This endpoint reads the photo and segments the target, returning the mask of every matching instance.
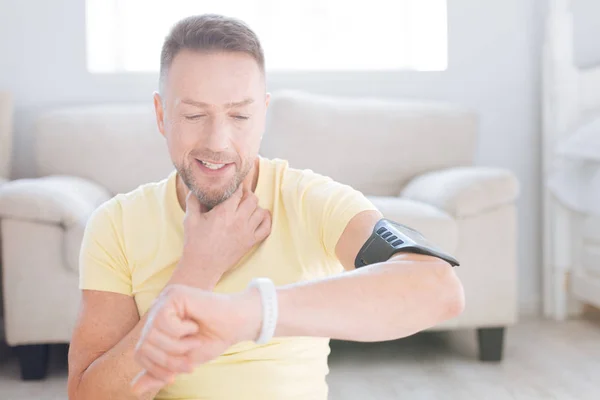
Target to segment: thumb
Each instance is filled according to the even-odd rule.
[[[233,193],[231,197],[236,207],[238,207],[237,206],[241,200],[245,192],[242,184],[240,184],[237,188],[235,192]]]
[[[207,210],[206,206],[203,205],[192,191],[190,190],[186,197],[186,214],[193,215],[200,214],[206,212]]]
[[[154,377],[150,374],[144,370],[140,373],[131,381],[130,386],[135,395],[140,396],[151,393],[156,390],[161,388],[166,385],[173,383],[175,377],[173,376],[169,378],[169,381],[165,382]]]
[[[234,211],[236,210],[244,194],[243,185],[240,184],[232,195],[225,201],[217,206],[218,207],[222,207],[229,210]]]

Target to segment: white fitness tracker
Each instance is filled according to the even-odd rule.
[[[276,288],[273,282],[268,278],[260,277],[252,280],[248,286],[250,288],[257,288],[260,294],[262,307],[262,317],[261,330],[258,337],[255,339],[255,343],[260,344],[267,344],[273,337],[276,329],[278,317],[278,302]]]

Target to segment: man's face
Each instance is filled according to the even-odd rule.
[[[264,76],[255,60],[250,56],[243,53],[224,52],[220,53],[206,53],[182,51],[174,59],[165,80],[162,97],[156,93],[154,99],[159,129],[166,139],[171,158],[179,174],[186,185],[206,207],[211,208],[230,197],[250,171],[257,156],[264,129],[269,96],[265,91]]]

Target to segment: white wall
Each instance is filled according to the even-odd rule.
[[[520,300],[523,311],[530,312],[539,309],[541,294],[540,188],[539,87],[539,63],[544,4],[544,0],[449,0],[449,70],[442,73],[429,73],[284,75],[270,76],[270,90],[290,87],[341,95],[366,95],[443,100],[472,107],[480,112],[482,122],[477,163],[507,167],[516,173],[521,181],[522,193],[519,203],[520,221]],[[17,103],[14,178],[32,176],[35,171],[30,161],[32,152],[31,134],[32,120],[39,111],[63,105],[120,101],[129,102],[150,101],[156,82],[154,75],[91,76],[85,69],[84,0],[56,0],[0,1],[0,87],[14,92]]]
[[[576,39],[574,44],[575,52],[575,62],[581,68],[600,65],[600,36],[600,1],[596,0],[573,0],[574,26],[574,34]]]

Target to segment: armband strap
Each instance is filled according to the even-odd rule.
[[[357,268],[376,263],[385,262],[395,254],[400,252],[424,254],[439,258],[447,262],[453,266],[459,266],[459,261],[446,252],[440,249],[431,243],[419,232],[407,226],[395,222],[388,219],[382,218],[375,226],[371,235],[359,251],[355,260],[355,267]]]

